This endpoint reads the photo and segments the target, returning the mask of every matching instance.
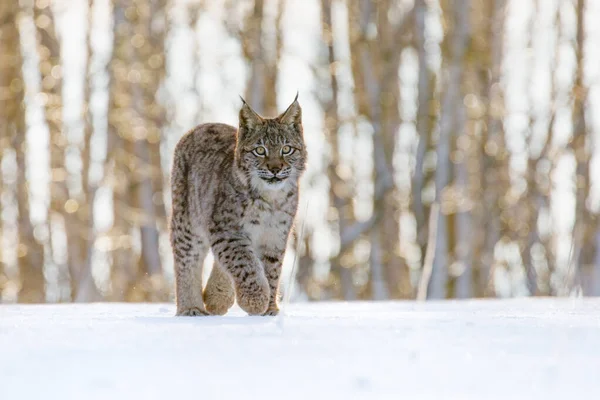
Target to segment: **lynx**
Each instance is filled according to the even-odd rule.
[[[265,118],[259,115],[242,99],[238,129],[226,124],[212,123],[201,124],[181,138],[175,148],[172,172],[172,213],[170,227],[170,236],[174,257],[177,316],[224,315],[237,299],[238,304],[248,315],[278,315],[278,289],[283,257],[297,208],[299,179],[305,169],[307,156],[303,133],[301,110],[297,95],[292,104],[277,118]],[[202,265],[210,249],[215,261],[204,291],[202,291]]]

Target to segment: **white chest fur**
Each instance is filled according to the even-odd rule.
[[[289,214],[282,210],[277,202],[266,201],[258,199],[254,201],[247,211],[244,220],[244,225],[245,229],[249,235],[256,251],[261,252],[265,249],[282,250],[284,249],[291,223],[291,218]]]

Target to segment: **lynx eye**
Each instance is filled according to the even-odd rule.
[[[294,151],[294,150],[291,146],[287,145],[283,146],[281,151],[283,155],[289,155],[293,153]]]
[[[266,155],[267,152],[265,148],[261,146],[256,148],[251,152],[257,156],[261,157]]]

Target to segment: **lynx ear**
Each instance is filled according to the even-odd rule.
[[[277,118],[281,123],[289,125],[301,125],[302,110],[298,102],[298,92],[295,98],[291,105]]]
[[[240,95],[240,98],[243,103],[242,107],[239,113],[239,122],[240,128],[252,129],[263,122],[263,118],[254,111]]]

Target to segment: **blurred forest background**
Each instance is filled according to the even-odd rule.
[[[2,302],[168,301],[173,299],[172,263],[167,231],[170,208],[169,174],[173,147],[182,134],[200,122],[220,121],[236,125],[241,93],[257,111],[268,116],[283,110],[299,89],[310,159],[296,226],[305,225],[304,233],[293,235],[285,263],[285,287],[298,249],[294,300],[424,299],[527,296],[600,295],[600,180],[597,145],[600,124],[600,0],[105,0],[1,0],[0,5],[0,149],[1,153],[0,290]]]

